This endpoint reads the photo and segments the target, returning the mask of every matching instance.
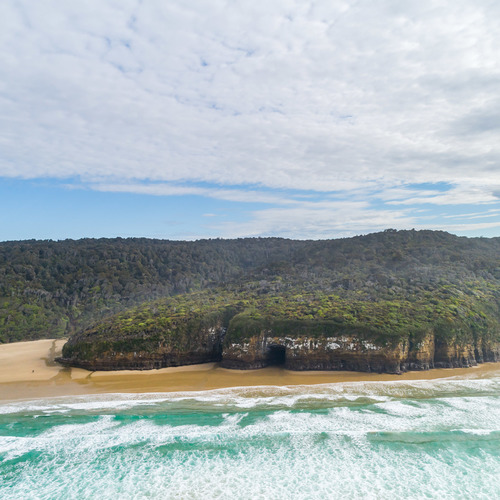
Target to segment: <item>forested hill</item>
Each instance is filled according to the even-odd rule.
[[[84,329],[96,321],[137,304],[162,297],[211,288],[243,286],[245,282],[259,283],[262,288],[277,279],[308,291],[319,290],[326,293],[343,291],[346,296],[362,291],[366,300],[386,299],[392,295],[409,296],[419,291],[472,281],[496,288],[500,282],[500,238],[470,238],[458,237],[445,232],[388,230],[383,232],[346,239],[314,241],[298,241],[275,238],[260,238],[182,242],[142,239],[91,239],[55,241],[25,241],[0,243],[0,342],[66,336]]]

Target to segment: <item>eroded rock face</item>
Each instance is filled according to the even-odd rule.
[[[437,368],[450,368],[475,366],[479,363],[486,362],[496,362],[500,361],[500,344],[492,342],[485,342],[479,339],[476,343],[458,344],[460,343],[452,342],[445,344],[438,344],[436,348],[435,362],[434,365]]]
[[[382,347],[361,339],[350,336],[315,338],[301,337],[297,338],[272,336],[272,332],[264,331],[258,336],[253,337],[246,342],[238,343],[233,343],[225,347],[222,354],[222,367],[242,369],[261,368],[273,364],[272,359],[277,345],[285,349],[283,367],[292,370],[352,370],[350,371],[401,373],[401,363],[407,358],[407,346],[398,344],[394,347]]]
[[[435,339],[433,331],[428,331],[424,337],[420,342],[414,344],[410,344],[409,347],[406,359],[402,365],[402,371],[413,370],[426,370],[434,368],[435,356]]]
[[[436,349],[433,332],[428,332],[421,342],[411,345],[406,341],[400,342],[393,346],[381,345],[352,336],[347,335],[335,337],[317,338],[300,337],[296,338],[273,336],[273,331],[265,330],[258,335],[239,343],[232,343],[225,346],[222,355],[222,367],[244,369],[262,368],[273,364],[273,350],[278,346],[284,347],[283,366],[291,370],[342,370],[399,374],[409,370],[426,370],[436,367],[469,367],[483,361],[500,361],[500,345],[481,346],[480,360],[476,359],[475,352],[480,352],[472,345],[440,345]]]
[[[419,340],[377,341],[373,334],[341,331],[333,335],[322,330],[311,333],[306,325],[298,325],[293,336],[289,328],[282,328],[279,335],[271,324],[255,330],[249,335],[237,340],[225,320],[219,317],[211,323],[189,329],[189,334],[163,337],[160,341],[149,335],[134,333],[134,337],[117,337],[111,341],[106,336],[102,338],[91,332],[74,337],[64,346],[63,357],[59,361],[67,365],[93,370],[143,370],[219,361],[223,367],[237,369],[255,369],[273,365],[279,365],[291,370],[341,370],[398,374],[410,370],[426,370],[434,368],[470,367],[482,362],[500,361],[500,343],[480,339],[462,342],[453,337],[436,342],[433,329],[419,336]]]
[[[201,329],[189,336],[185,342],[153,342],[145,340],[138,343],[138,348],[127,348],[125,344],[121,349],[119,343],[105,343],[79,337],[72,338],[63,348],[63,357],[58,359],[60,363],[71,366],[83,368],[93,371],[98,370],[144,370],[221,361],[222,343],[226,329],[221,323],[213,326]]]

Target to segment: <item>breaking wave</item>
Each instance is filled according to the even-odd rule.
[[[10,403],[0,406],[0,497],[5,499],[32,498],[180,498],[287,498],[452,498],[500,498],[500,378],[486,379],[444,379],[432,381],[365,382],[303,386],[237,388],[200,392],[132,395],[126,394],[70,397]]]

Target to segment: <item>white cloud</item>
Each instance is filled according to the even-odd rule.
[[[272,193],[268,194],[259,191],[247,190],[209,188],[201,187],[160,183],[150,184],[127,183],[125,184],[101,184],[91,184],[93,190],[107,192],[119,192],[126,193],[145,194],[157,196],[175,196],[194,195],[207,197],[220,200],[253,203],[278,204],[292,204],[296,202],[292,199]]]
[[[428,190],[419,191],[414,189],[399,189],[395,199],[386,199],[387,205],[412,205],[421,204],[444,205],[461,205],[465,204],[474,205],[478,205],[496,203],[500,201],[498,194],[499,186],[495,185],[483,185],[475,180],[471,180],[467,183],[461,183],[444,192]]]
[[[494,209],[481,212],[469,213],[463,214],[443,215],[443,218],[463,219],[467,219],[469,220],[474,219],[478,219],[494,217],[498,217],[499,213],[500,213],[500,209]]]
[[[385,229],[389,227],[399,229],[416,226],[415,221],[406,211],[383,211],[372,209],[363,202],[333,202],[329,204],[321,203],[312,203],[292,208],[275,208],[256,211],[251,214],[251,219],[245,223],[226,222],[215,227],[226,237],[261,236],[278,236],[294,238],[298,235],[303,239],[311,239],[350,236]]]
[[[327,222],[336,216],[331,207],[309,209],[295,198],[281,193],[282,189],[344,194],[344,198],[365,196],[395,205],[474,203],[497,203],[500,183],[500,98],[500,61],[498,23],[500,4],[484,0],[424,0],[417,2],[336,0],[255,2],[128,0],[90,0],[83,2],[4,0],[0,25],[0,131],[0,176],[28,178],[76,178],[95,189],[165,195],[195,194],[219,199],[281,205],[255,214],[255,224],[262,224],[262,232],[278,231],[280,216],[283,227],[322,228],[398,226],[415,222],[409,211],[381,211],[371,207],[358,211],[345,201],[341,210],[343,224]],[[452,190],[441,192],[408,188],[409,184],[440,182],[452,185]],[[210,183],[221,188],[201,188],[194,183]]]

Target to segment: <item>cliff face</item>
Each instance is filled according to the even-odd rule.
[[[62,363],[91,370],[117,370],[124,369],[141,370],[219,361],[222,367],[237,369],[255,369],[270,366],[280,366],[292,370],[342,370],[399,374],[409,370],[426,370],[434,368],[468,367],[483,362],[500,360],[500,342],[491,339],[470,335],[459,337],[449,330],[447,339],[431,328],[420,334],[401,338],[392,338],[365,328],[343,328],[330,322],[262,320],[253,321],[243,314],[235,314],[226,310],[185,323],[171,323],[169,334],[162,336],[145,331],[141,333],[134,331],[134,336],[118,335],[113,338],[105,331],[93,331],[72,338],[64,347]]]
[[[130,342],[105,342],[82,338],[77,336],[70,339],[63,349],[63,357],[58,359],[61,364],[93,370],[144,370],[212,362],[221,360],[222,343],[226,330],[222,323],[218,322],[210,326],[201,328],[187,336],[183,340],[174,342],[141,340]]]
[[[461,344],[455,341],[448,343],[438,343],[436,347],[436,351],[434,367],[439,368],[471,367],[484,362],[496,362],[500,361],[500,342],[484,341],[480,339],[476,342]]]
[[[238,343],[232,343],[225,346],[222,355],[222,367],[244,369],[260,368],[277,364],[291,370],[343,370],[399,374],[411,370],[426,370],[434,368],[470,367],[485,361],[500,361],[500,343],[491,343],[479,346],[471,344],[460,345],[453,343],[449,345],[441,343],[436,350],[434,332],[428,332],[422,341],[414,344],[404,341],[391,346],[384,345],[364,340],[352,335],[346,335],[337,337],[313,338],[304,337],[296,338],[274,336],[272,331],[264,330],[257,335]]]
[[[275,337],[271,331],[263,331],[259,335],[241,343],[233,343],[225,347],[222,354],[222,367],[242,369],[259,368],[271,365],[280,365],[291,370],[344,370],[370,372],[374,371],[378,372],[399,373],[401,364],[407,358],[407,346],[398,344],[394,347],[382,347],[352,336],[316,338],[301,337],[297,338],[283,337]]]

